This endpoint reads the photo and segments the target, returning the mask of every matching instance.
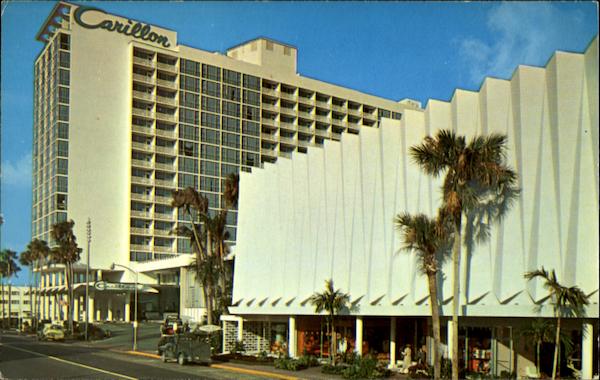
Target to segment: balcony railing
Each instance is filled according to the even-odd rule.
[[[159,236],[171,236],[171,230],[154,229],[154,235]]]
[[[262,88],[262,93],[265,94],[270,95],[275,97],[278,96],[279,92],[279,91],[272,89],[266,88]]]
[[[360,109],[356,109],[348,108],[348,113],[355,116],[361,116],[361,112]]]
[[[155,100],[159,103],[170,105],[176,105],[177,102],[175,98],[159,96],[157,96]]]
[[[289,93],[284,92],[280,92],[280,94],[281,98],[291,100],[297,100],[297,95]]]
[[[171,89],[177,89],[177,83],[173,81],[169,81],[165,80],[157,79],[157,85]]]
[[[154,183],[154,180],[150,178],[136,176],[132,176],[131,179],[132,183],[142,184],[151,185]]]
[[[149,118],[154,118],[154,112],[146,109],[135,108],[135,106],[132,110],[132,114],[136,116],[139,116]]]
[[[155,201],[156,203],[165,204],[171,204],[172,200],[172,198],[170,197],[157,196],[155,197]]]
[[[278,155],[279,157],[290,158],[292,157],[292,153],[290,152],[280,152],[282,151],[278,152]]]
[[[152,201],[152,197],[151,195],[136,193],[131,193],[131,199],[134,200],[148,201],[148,202]]]
[[[297,114],[300,117],[302,117],[309,120],[314,118],[314,114],[313,116],[311,113],[303,111],[298,111]]]
[[[153,133],[153,129],[150,127],[136,125],[132,125],[132,131],[135,132],[148,135],[152,135]]]
[[[139,150],[141,150],[147,152],[153,152],[153,146],[149,144],[141,143],[137,142],[133,142],[132,144],[132,148]]]
[[[153,167],[153,163],[150,161],[142,160],[132,159],[132,166],[147,168],[151,168]]]
[[[176,138],[176,131],[174,130],[170,130],[156,129],[155,131],[157,136],[169,138]]]
[[[280,107],[280,112],[285,114],[287,115],[291,115],[295,116],[297,113],[297,112],[294,108],[284,107]]]
[[[275,112],[279,112],[279,106],[263,102],[262,105],[263,110],[266,110]]]
[[[315,104],[315,99],[309,98],[302,96],[298,96],[298,101],[304,104],[308,104],[313,105]]]
[[[316,118],[316,120],[327,124],[331,123],[331,119],[330,117],[317,115]]]
[[[166,220],[173,221],[175,218],[173,213],[161,213],[155,212],[154,215],[155,219]]]
[[[155,96],[151,93],[140,91],[138,91],[134,90],[133,93],[134,98],[142,99],[152,101],[154,101]]]
[[[156,118],[159,119],[174,122],[176,121],[176,116],[175,114],[171,114],[160,112],[156,112]]]
[[[339,141],[341,140],[341,135],[342,137],[341,133],[336,133],[332,132],[331,134],[331,138],[334,140]]]
[[[278,136],[273,134],[265,133],[261,133],[261,135],[262,139],[268,141],[273,142],[277,142],[278,140]]]
[[[130,244],[130,248],[132,251],[136,251],[151,252],[151,247],[153,246],[147,245]]]
[[[144,235],[152,235],[152,230],[149,228],[141,228],[131,227],[130,230],[131,234]]]
[[[139,74],[133,74],[133,80],[149,84],[154,84],[154,79],[152,76],[148,76]]]
[[[329,137],[329,132],[326,130],[320,129],[316,129],[315,131],[315,135],[322,137]]]
[[[295,138],[281,137],[280,135],[279,141],[280,139],[280,143],[284,143],[290,145],[297,145],[297,141]]]
[[[157,153],[159,153],[171,155],[176,155],[176,150],[174,146],[173,147],[161,146],[156,146],[155,149]]]
[[[170,171],[175,171],[176,169],[174,165],[175,164],[161,163],[157,163],[159,162],[155,163],[155,168],[159,170]]]
[[[308,127],[302,126],[299,125],[297,128],[299,132],[302,132],[306,134],[312,134],[312,130]]]
[[[332,120],[332,124],[337,126],[346,127],[348,123],[343,120],[333,118]]]
[[[316,101],[316,105],[323,108],[329,108],[330,104],[328,102],[320,101]]]
[[[347,109],[345,106],[334,105],[332,103],[331,109],[337,111],[346,113]]]
[[[153,60],[134,56],[133,58],[133,62],[140,65],[147,67],[151,67],[154,68],[155,66],[155,62],[154,64]]]
[[[158,186],[173,188],[176,187],[176,184],[174,180],[167,180],[155,179],[155,185]]]
[[[167,71],[174,73],[178,73],[178,69],[176,65],[158,62],[156,66],[157,66],[157,68],[162,70]]]
[[[131,210],[131,216],[134,217],[144,218],[151,219],[152,217],[152,213],[148,211],[145,211]]]
[[[277,120],[268,118],[262,118],[261,122],[265,125],[270,126],[276,127],[277,125]]]
[[[279,124],[280,128],[289,130],[294,131],[296,130],[296,125],[292,123],[286,122],[280,122]]]
[[[163,253],[172,253],[173,251],[173,247],[171,246],[159,246],[155,245],[154,247],[154,251],[156,252]]]
[[[277,152],[274,150],[269,149],[265,148],[262,148],[261,151],[261,153],[263,156],[274,157],[276,158],[277,156]]]

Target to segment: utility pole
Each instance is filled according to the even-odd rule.
[[[91,235],[91,221],[88,217],[87,224],[87,242],[86,273],[85,296],[85,341],[88,342],[88,334],[89,312],[89,263],[90,257]]]

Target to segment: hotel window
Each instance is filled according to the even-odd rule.
[[[255,138],[247,137],[244,136],[242,139],[242,148],[247,150],[258,151],[259,149],[259,139]]]
[[[57,181],[57,185],[56,188],[58,192],[67,192],[68,182],[68,181],[67,177],[62,176],[58,176],[56,177]]]
[[[60,174],[67,175],[68,169],[68,161],[65,159],[58,158],[57,161],[57,173]]]
[[[260,127],[258,123],[256,123],[249,121],[243,120],[242,123],[242,133],[254,136],[259,136],[260,134]]]
[[[239,133],[240,129],[240,127],[239,120],[234,118],[223,116],[222,121],[222,129],[226,131]]]
[[[191,109],[180,108],[179,111],[179,120],[182,122],[192,124],[198,124],[199,120],[198,119],[198,111],[190,110]]]
[[[243,83],[245,88],[247,88],[255,90],[260,91],[260,78],[253,76],[244,74],[244,78]]]
[[[239,148],[239,144],[240,144],[239,140],[239,136],[240,135],[223,132],[222,135],[222,145],[229,146],[227,147]]]
[[[61,32],[60,37],[60,48],[64,50],[69,50],[70,44],[70,36],[67,34],[62,34]]]
[[[181,253],[191,253],[191,243],[190,239],[177,239],[177,251]]]
[[[260,119],[260,112],[259,108],[244,105],[243,108],[243,118],[255,121],[259,121]]]
[[[199,92],[199,79],[183,75],[181,75],[180,80],[180,89],[186,90],[188,91]]]
[[[203,64],[202,67],[202,76],[205,78],[217,81],[220,81],[220,68],[214,66]]]
[[[203,80],[202,83],[202,90],[203,94],[212,96],[216,97],[220,97],[220,87],[219,83]]]
[[[221,167],[221,173],[223,177],[227,177],[230,174],[235,174],[239,173],[239,166],[230,165],[224,164],[222,164]]]
[[[226,99],[235,101],[239,102],[241,97],[240,90],[239,88],[226,85],[223,85],[223,98]]]
[[[218,208],[219,206],[219,196],[215,194],[208,193],[202,192],[201,195],[208,199],[209,207],[214,208]]]
[[[64,139],[68,139],[69,132],[68,125],[68,124],[59,122],[58,125],[58,138]]]
[[[218,192],[219,190],[219,181],[217,178],[205,177],[200,177],[200,189],[204,191]]]
[[[191,187],[196,188],[198,184],[196,176],[188,174],[184,174],[180,173],[179,175],[178,173],[178,187],[183,188]]]
[[[399,120],[401,120],[402,116],[402,114],[397,112],[392,112],[392,119]]]
[[[61,157],[68,157],[68,141],[58,140],[58,156]]]
[[[199,144],[186,141],[179,141],[179,155],[191,157],[196,157],[198,153],[198,145]]]
[[[59,91],[59,102],[68,104],[69,102],[69,88],[60,86],[58,89]]]
[[[240,116],[240,105],[238,104],[225,101],[223,101],[223,114],[231,116],[238,117]]]
[[[259,159],[259,155],[257,154],[246,152],[242,152],[242,164],[247,166],[251,166],[258,167],[259,165],[260,160]]]
[[[219,152],[219,147],[208,145],[202,144],[201,147],[201,158],[209,159],[214,160],[219,160],[220,155]]]
[[[191,75],[198,76],[200,75],[200,65],[199,63],[188,60],[182,59],[181,62],[181,66],[180,71],[183,73]]]
[[[195,142],[198,138],[198,128],[193,126],[186,125],[180,124],[179,127],[179,137],[185,139],[191,140],[195,140]]]
[[[200,166],[201,170],[201,174],[206,175],[219,176],[219,164],[213,162],[205,161],[201,161]]]
[[[391,112],[387,110],[379,109],[378,112],[378,117],[381,118],[390,118],[391,116]]]
[[[179,161],[178,166],[180,171],[182,171],[190,173],[197,173],[198,171],[198,167],[197,160],[192,158],[179,157]]]
[[[202,108],[204,111],[208,111],[218,113],[220,113],[220,104],[219,100],[213,98],[205,97],[207,96],[202,96]]]
[[[220,128],[220,117],[216,115],[202,112],[201,117],[201,125],[206,127],[213,128],[217,129]]]
[[[69,85],[69,70],[59,69],[59,84],[64,85]]]
[[[244,103],[247,103],[252,105],[259,106],[260,104],[260,93],[252,91],[246,90],[244,90]]]
[[[59,63],[60,67],[69,68],[70,66],[70,54],[69,52],[61,51],[59,55]]]
[[[208,129],[202,128],[201,133],[201,142],[205,142],[213,144],[219,144],[219,132],[215,130]]]
[[[234,85],[239,86],[240,86],[241,78],[241,74],[237,72],[225,69],[223,71],[223,82]]]
[[[180,95],[180,104],[184,106],[184,107],[193,108],[199,108],[199,96],[196,94],[191,93],[187,92],[181,92]]]

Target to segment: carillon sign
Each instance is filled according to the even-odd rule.
[[[167,36],[156,34],[150,25],[127,20],[127,24],[114,20],[106,19],[94,24],[90,24],[81,19],[86,12],[98,12],[104,14],[108,14],[100,9],[88,7],[79,6],[74,14],[75,21],[81,26],[88,29],[103,29],[111,32],[115,32],[146,41],[154,42],[158,44],[162,44],[163,47],[170,47],[171,45]]]

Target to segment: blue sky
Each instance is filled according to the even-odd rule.
[[[265,36],[296,46],[298,50],[298,72],[303,75],[397,101],[407,97],[419,100],[425,105],[428,99],[449,100],[456,88],[477,90],[486,75],[508,79],[518,64],[543,66],[555,50],[582,52],[598,32],[597,7],[594,2],[532,2],[528,3],[488,2],[350,2],[128,2],[87,2],[106,11],[178,31],[178,43],[211,51],[221,51],[258,36]],[[34,38],[55,2],[2,1],[1,115],[2,211],[5,221],[2,230],[1,247],[22,252],[30,239],[32,107],[33,61],[43,45]],[[28,279],[23,273],[15,282],[22,283]]]

